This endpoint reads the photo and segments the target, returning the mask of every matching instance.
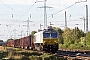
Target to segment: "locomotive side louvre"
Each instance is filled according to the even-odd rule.
[[[43,31],[39,32],[34,34],[34,41],[35,45],[37,43],[43,43]]]
[[[43,31],[41,31],[39,32],[34,34],[34,42],[35,50],[40,50],[38,51],[42,50],[42,45],[43,47],[42,43],[43,45]]]

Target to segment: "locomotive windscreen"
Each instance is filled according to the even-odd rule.
[[[43,38],[57,38],[57,32],[53,31],[55,32],[44,32],[43,34]]]
[[[43,38],[49,38],[50,37],[50,33],[43,33]]]
[[[52,32],[51,35],[52,38],[57,38],[57,32]]]

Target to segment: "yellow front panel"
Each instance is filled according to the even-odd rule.
[[[51,45],[57,43],[58,43],[58,38],[44,38],[43,41],[43,46],[45,43]]]

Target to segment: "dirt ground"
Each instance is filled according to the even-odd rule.
[[[0,50],[5,51],[5,48],[2,46],[0,46]]]

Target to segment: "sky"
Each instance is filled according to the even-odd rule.
[[[28,28],[29,32],[30,32],[35,30],[36,32],[39,28],[40,29],[40,24],[44,25],[42,24],[44,24],[44,8],[40,8],[38,7],[43,7],[44,5],[44,0],[0,0],[0,39],[5,41],[10,38],[17,39],[15,38],[20,38],[26,36],[27,36],[27,20],[31,21],[29,23],[29,30]],[[90,15],[89,11],[90,5],[90,1],[88,0],[87,1],[86,3],[86,0],[47,0],[46,2],[46,6],[51,7],[53,8],[46,8],[47,18],[47,24],[49,27],[50,23],[50,22],[54,25],[52,26],[58,27],[62,29],[64,29],[65,23],[65,10],[66,12],[67,26],[72,29],[75,27],[77,27],[77,26],[84,31],[84,23],[83,16],[86,20],[86,5],[88,5],[88,29],[90,32],[90,17],[89,19]],[[42,29],[43,29],[43,25],[41,28]],[[81,18],[83,19],[80,19]],[[77,24],[79,25],[76,25]]]

